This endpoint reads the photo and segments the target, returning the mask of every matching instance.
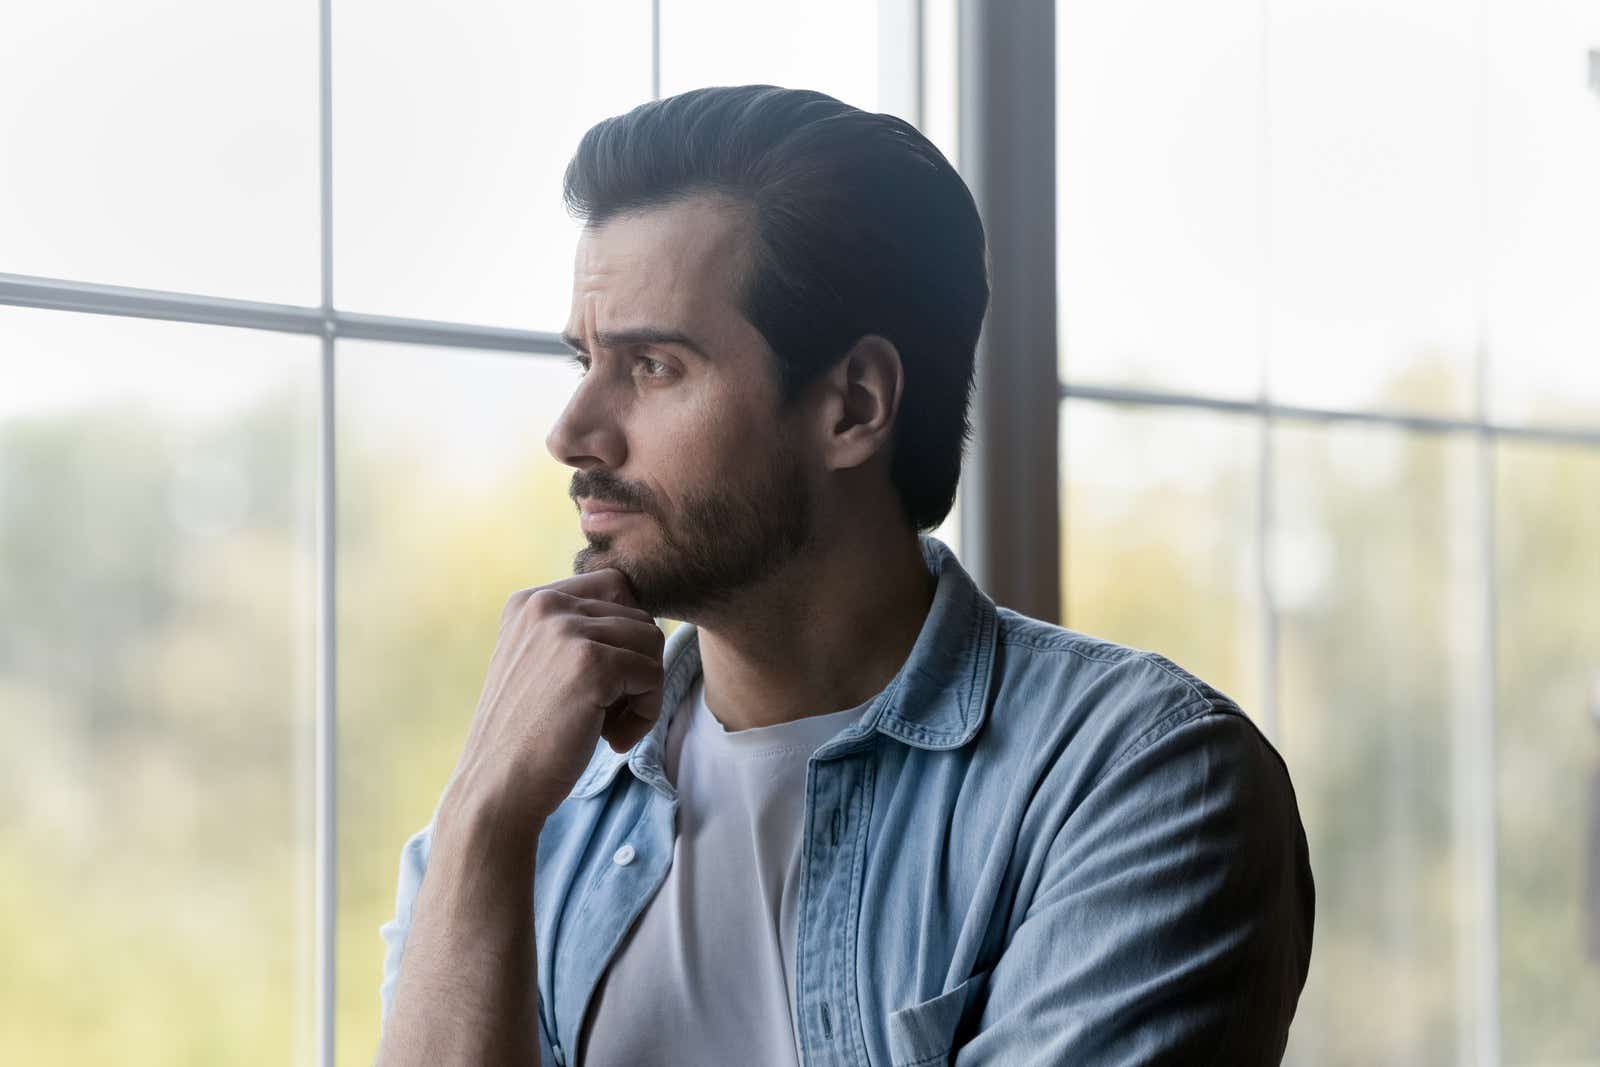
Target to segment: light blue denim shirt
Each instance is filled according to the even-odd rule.
[[[1279,1063],[1310,958],[1315,897],[1307,847],[1287,769],[1280,756],[1231,699],[1161,656],[1100,640],[995,607],[941,542],[924,536],[921,549],[938,582],[932,606],[906,663],[859,719],[822,745],[808,761],[802,842],[795,983],[802,1062],[808,1065],[930,1065],[1251,1065]],[[545,823],[537,845],[534,899],[543,1065],[568,1065],[602,972],[667,873],[673,850],[678,800],[661,767],[667,722],[701,667],[695,628],[684,624],[667,641],[662,713],[651,733],[624,754],[601,742],[573,791]],[[414,902],[428,859],[431,823],[402,850],[395,918],[380,928],[388,947],[380,997],[388,1018]]]

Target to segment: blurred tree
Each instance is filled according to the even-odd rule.
[[[7,608],[0,620],[0,820],[0,908],[0,1061],[19,1063],[283,1063],[303,1051],[307,1025],[309,848],[306,745],[311,696],[307,641],[314,590],[303,517],[312,494],[306,396],[290,392],[227,424],[191,434],[148,409],[117,407],[0,423],[0,582]]]
[[[295,392],[205,431],[183,432],[147,410],[102,409],[0,422],[0,871],[0,1062],[170,1064],[310,1062],[315,403]],[[1334,556],[1326,576],[1282,607],[1281,745],[1296,778],[1320,889],[1316,954],[1294,1046],[1297,1063],[1454,1063],[1459,1006],[1453,991],[1463,916],[1449,788],[1458,675],[1475,676],[1456,616],[1473,602],[1454,555],[1473,442],[1377,431],[1279,430],[1281,521],[1322,530]],[[489,487],[460,488],[390,428],[340,427],[339,591],[340,845],[338,1045],[341,1062],[368,1063],[378,1040],[379,925],[391,916],[398,849],[429,818],[466,734],[506,594],[566,574],[579,541],[561,467],[538,455]],[[1581,448],[1498,446],[1500,535],[1499,854],[1505,1062],[1600,1063],[1600,973],[1581,954],[1580,866],[1581,788],[1598,755],[1581,697],[1600,656],[1598,454]],[[1069,625],[1165,652],[1209,677],[1231,670],[1245,688],[1254,627],[1238,574],[1218,569],[1217,530],[1198,552],[1168,553],[1159,534],[1181,516],[1250,496],[1250,467],[1222,464],[1206,483],[1152,484],[1075,525],[1067,551],[1081,556]],[[1374,433],[1383,438],[1381,478],[1360,457]]]

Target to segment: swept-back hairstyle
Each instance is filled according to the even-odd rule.
[[[904,382],[891,445],[891,480],[914,530],[937,527],[953,505],[964,446],[970,438],[969,406],[977,339],[989,298],[984,232],[972,195],[951,164],[925,136],[899,117],[862,111],[820,92],[751,85],[700,89],[647,103],[588,129],[565,172],[564,197],[572,216],[594,227],[622,214],[705,194],[720,194],[752,207],[756,240],[741,308],[777,355],[780,393],[786,406],[868,333],[887,338],[901,354]]]

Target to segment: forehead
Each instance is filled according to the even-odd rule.
[[[748,207],[708,195],[611,218],[599,226],[586,227],[580,237],[575,263],[572,312],[567,329],[580,337],[593,331],[640,327],[730,329],[744,319],[739,305],[752,228]]]

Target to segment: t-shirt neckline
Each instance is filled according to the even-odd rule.
[[[727,731],[705,702],[703,675],[697,677],[688,694],[690,716],[689,729],[706,742],[737,756],[769,755],[776,752],[794,749],[814,750],[863,714],[876,696],[855,707],[785,722],[733,731]]]

